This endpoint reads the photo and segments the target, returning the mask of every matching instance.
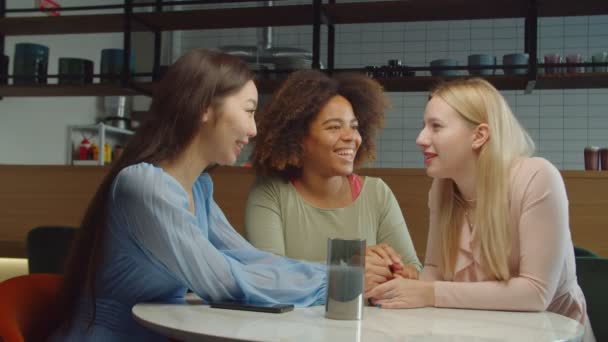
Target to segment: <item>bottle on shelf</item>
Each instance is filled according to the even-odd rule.
[[[79,151],[78,155],[78,159],[81,160],[87,160],[90,152],[91,143],[90,142],[83,134],[83,139],[80,144],[79,147],[78,151]]]

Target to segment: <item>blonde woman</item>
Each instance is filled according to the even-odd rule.
[[[445,83],[433,91],[424,113],[424,126],[417,139],[417,143],[423,151],[428,175],[434,179],[429,195],[430,225],[424,268],[420,280],[397,278],[377,286],[366,293],[373,303],[384,308],[409,308],[429,306],[474,309],[528,311],[552,311],[588,324],[585,299],[576,279],[575,262],[569,226],[567,197],[563,181],[557,169],[547,160],[532,156],[534,149],[533,142],[514,116],[504,98],[492,85],[481,79],[475,78]]]

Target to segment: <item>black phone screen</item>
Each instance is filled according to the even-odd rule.
[[[214,302],[209,304],[211,308],[225,309],[238,310],[250,311],[270,313],[282,313],[291,311],[295,308],[293,304],[257,304],[238,302]]]

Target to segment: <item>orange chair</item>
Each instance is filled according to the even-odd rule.
[[[7,342],[40,341],[44,341],[57,326],[57,307],[56,302],[62,276],[55,274],[30,274],[9,279],[0,283],[0,340]]]

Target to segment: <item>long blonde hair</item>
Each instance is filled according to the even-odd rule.
[[[431,92],[431,97],[438,96],[455,110],[467,121],[474,125],[485,123],[489,126],[489,138],[480,149],[477,162],[476,199],[476,208],[473,220],[476,226],[474,239],[480,244],[482,264],[486,271],[497,280],[508,280],[510,276],[508,263],[511,251],[511,239],[508,218],[509,213],[508,188],[510,169],[516,159],[531,156],[534,151],[534,142],[520,124],[502,95],[488,82],[479,78],[465,79],[443,83]],[[452,279],[454,275],[455,262],[459,246],[460,232],[467,204],[462,197],[452,179],[442,179],[438,181],[439,211],[438,224],[440,229],[442,241],[443,274],[446,279]]]

